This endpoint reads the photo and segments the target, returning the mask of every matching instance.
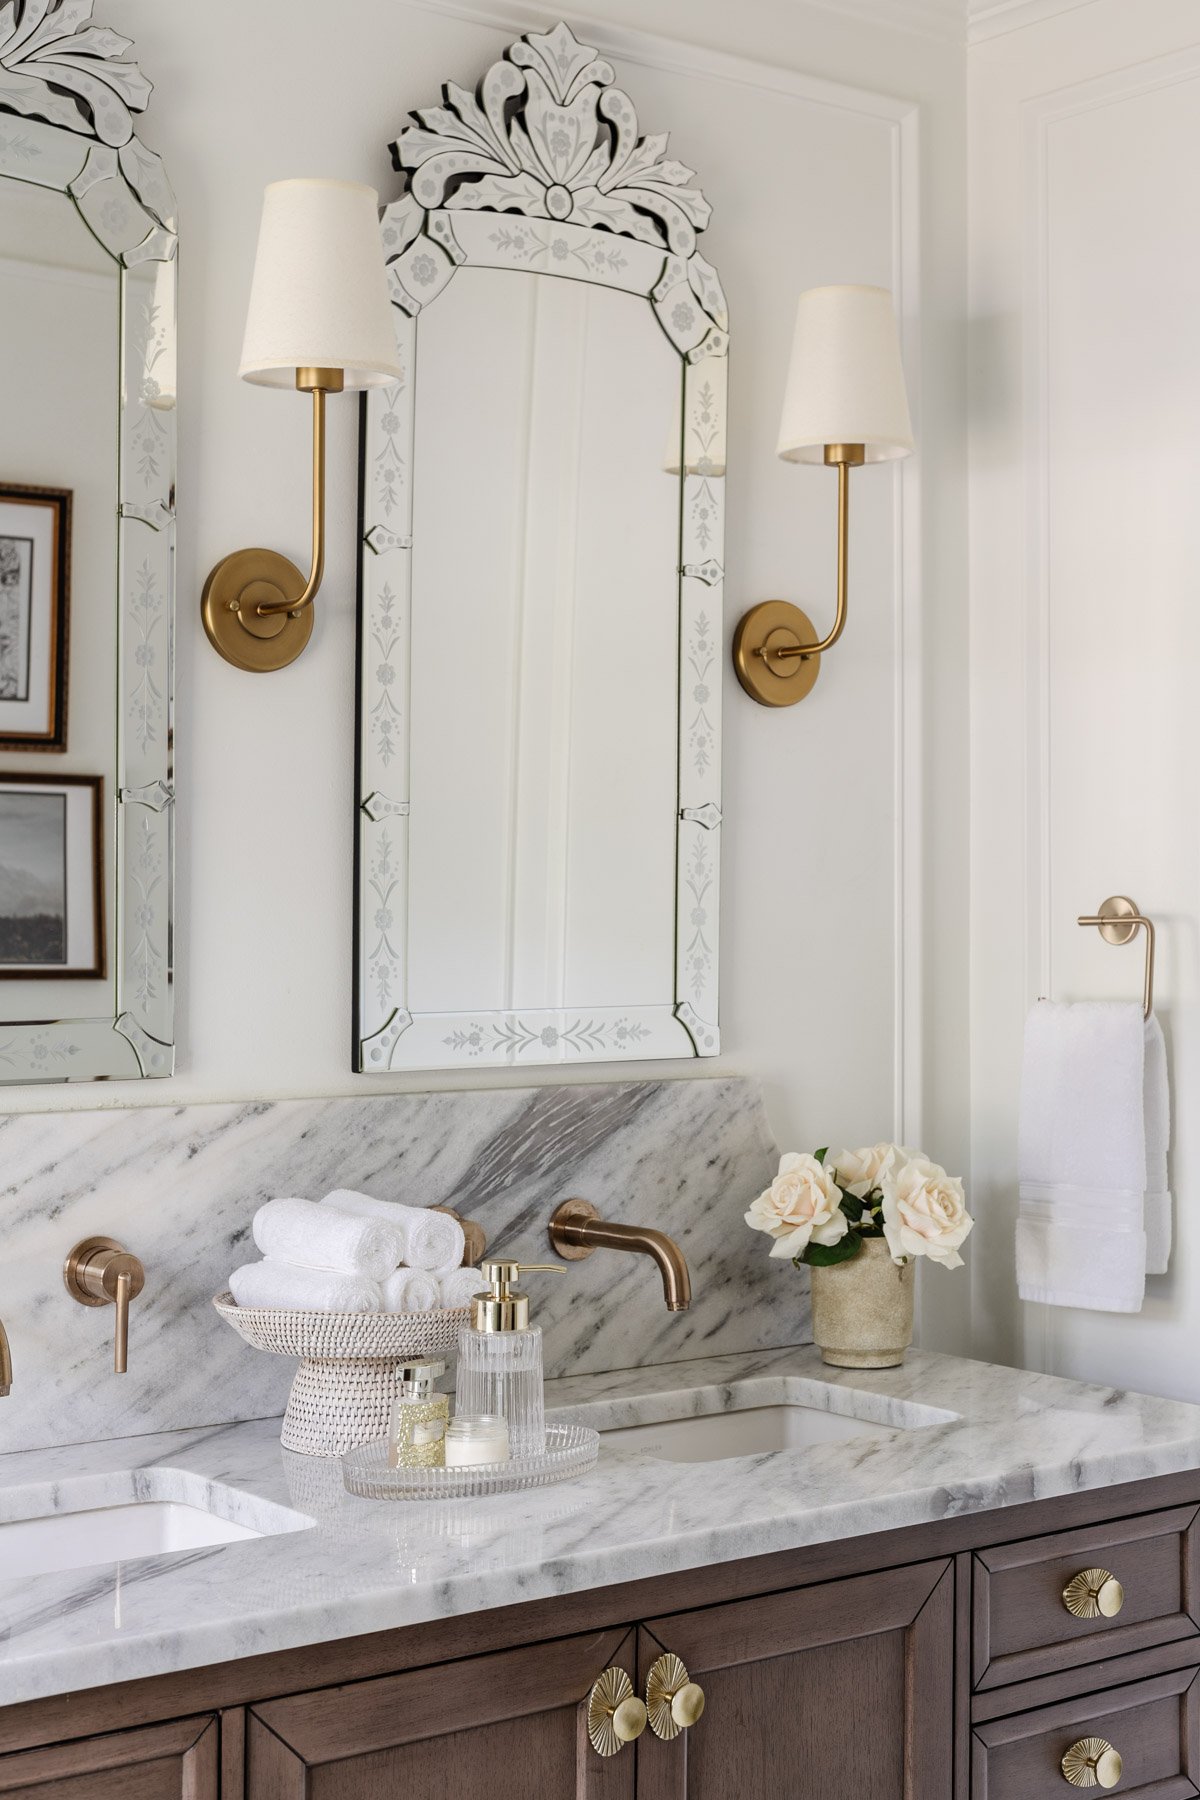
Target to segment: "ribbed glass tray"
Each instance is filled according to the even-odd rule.
[[[543,1453],[502,1462],[459,1467],[390,1468],[387,1439],[376,1440],[343,1454],[342,1462],[344,1485],[350,1493],[364,1498],[426,1501],[487,1496],[543,1487],[592,1470],[598,1460],[599,1434],[591,1428],[572,1425],[546,1427],[546,1445]]]

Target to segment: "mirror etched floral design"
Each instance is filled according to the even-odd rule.
[[[720,659],[728,320],[720,279],[698,247],[711,207],[663,133],[645,135],[611,63],[561,25],[515,41],[472,90],[447,82],[439,105],[419,110],[391,147],[404,189],[380,221],[404,380],[365,399],[360,618],[356,1065],[361,1070],[643,1059],[716,1054],[720,813]],[[472,834],[462,782],[439,793],[429,771],[455,764],[454,744],[430,748],[431,612],[450,607],[443,630],[459,647],[457,678],[442,702],[445,714],[491,732],[489,764],[513,763],[511,792],[478,797],[475,864],[454,874],[448,826],[439,838],[428,817],[462,806],[459,836]],[[601,817],[637,812],[637,784],[581,775],[566,798],[542,774],[624,753],[631,768],[642,758],[648,792],[669,757],[656,830],[604,836]],[[662,869],[663,903],[624,935],[662,947],[623,968],[587,943],[583,915],[600,936],[650,869]],[[478,968],[477,993],[455,967],[438,986],[429,966],[455,957],[449,928],[459,896],[489,879],[489,862],[507,867],[507,915],[493,920],[458,904],[461,960]],[[521,556],[511,640],[487,638],[510,599],[490,595],[494,568]],[[573,899],[561,865],[591,833],[594,909]],[[506,520],[518,512],[535,523],[570,515],[574,537],[510,544]],[[457,524],[434,520],[421,503],[444,468],[458,469]],[[583,307],[589,354],[607,329],[618,344],[601,381],[570,348]],[[653,503],[666,509],[670,554],[652,567]],[[667,720],[659,740],[633,743],[634,720],[647,711]],[[420,900],[432,861],[444,850],[441,906]],[[506,718],[491,720],[489,694],[510,682],[516,697]],[[559,571],[554,604],[538,605],[537,584],[552,563]],[[456,540],[473,532],[485,548],[472,571]],[[643,392],[659,379],[662,358],[665,417],[653,413]],[[500,497],[504,470],[517,461],[526,486]],[[458,583],[431,566],[434,535]],[[621,686],[617,633],[636,669]],[[498,811],[510,819],[507,843],[488,833]],[[546,665],[531,678],[529,645],[546,647]],[[453,344],[475,372],[455,377]],[[625,618],[618,612],[624,588],[637,598]],[[497,949],[487,964],[479,944],[489,933]],[[490,364],[476,349],[487,338],[496,345]],[[474,616],[461,596],[485,596]],[[610,640],[595,623],[609,609]]]
[[[0,181],[24,185],[13,194],[63,195],[62,220],[101,248],[119,293],[119,338],[111,348],[118,411],[109,428],[116,442],[115,487],[103,510],[116,518],[116,568],[100,627],[114,644],[116,701],[108,729],[105,842],[112,854],[110,979],[104,1013],[55,1019],[14,1018],[0,995],[0,1082],[162,1077],[174,1068],[171,948],[174,789],[172,728],[175,489],[175,280],[177,229],[175,201],[161,159],[135,135],[135,116],[145,111],[153,88],[130,55],[131,41],[92,16],[92,0],[11,0],[0,9]],[[80,591],[85,570],[110,566],[83,534],[86,509],[77,506],[71,553]],[[71,254],[43,238],[37,255],[69,267]],[[73,674],[77,688],[104,678],[81,662]],[[64,409],[63,437],[78,429],[75,415]],[[85,619],[75,619],[71,628],[83,651]],[[54,405],[53,383],[42,383],[45,407]]]

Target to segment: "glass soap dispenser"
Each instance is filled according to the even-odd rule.
[[[470,1323],[462,1328],[459,1339],[456,1391],[457,1415],[499,1415],[507,1421],[512,1458],[543,1454],[545,1447],[542,1329],[530,1323],[529,1297],[512,1286],[521,1274],[531,1272],[564,1273],[560,1267],[494,1259],[481,1263],[480,1274],[489,1289],[472,1298]]]

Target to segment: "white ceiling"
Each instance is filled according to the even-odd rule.
[[[810,0],[814,4],[835,12],[953,42],[979,41],[1027,26],[1051,15],[1089,4],[1091,0]]]

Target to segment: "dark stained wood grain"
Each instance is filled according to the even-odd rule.
[[[1195,1553],[1196,1508],[1185,1507],[1002,1545],[977,1551],[974,1575],[975,1683],[981,1689],[1003,1686],[1178,1639],[1200,1640],[1200,1626],[1187,1608],[1188,1562]],[[1090,1567],[1105,1567],[1125,1585],[1125,1603],[1116,1619],[1077,1620],[1063,1603],[1063,1588],[1075,1574]]]
[[[220,1714],[220,1759],[221,1777],[220,1786],[221,1800],[245,1800],[245,1768],[246,1714],[244,1708],[231,1708]]]
[[[216,1720],[195,1717],[141,1730],[111,1733],[100,1737],[0,1757],[0,1794],[11,1800],[218,1800],[218,1728]]]
[[[591,1683],[613,1662],[633,1676],[634,1634],[622,1629],[461,1660],[445,1666],[310,1693],[252,1708],[248,1748],[248,1800],[387,1800],[410,1795],[416,1800],[451,1800],[478,1792],[493,1800],[634,1800],[635,1752],[627,1747],[608,1759],[592,1751],[582,1720]]]
[[[1187,1669],[975,1727],[973,1800],[1024,1800],[1072,1791],[1061,1772],[1061,1758],[1072,1742],[1085,1737],[1103,1738],[1119,1751],[1126,1765],[1117,1791],[1128,1800],[1193,1800],[1200,1791],[1200,1675]]]
[[[830,1800],[951,1800],[954,1617],[952,1564],[945,1561],[651,1621],[638,1636],[641,1678],[663,1648],[679,1655],[707,1695],[704,1714],[694,1727],[666,1745],[646,1735],[638,1744],[638,1800],[775,1800],[775,1796],[804,1793]]]

